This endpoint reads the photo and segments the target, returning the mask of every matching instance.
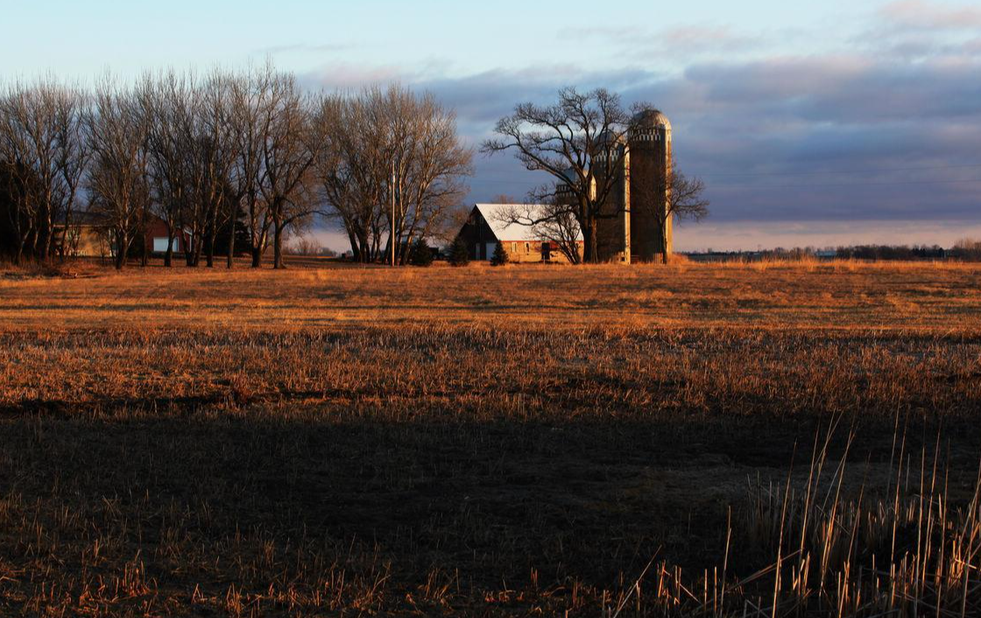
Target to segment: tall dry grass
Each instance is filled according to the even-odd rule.
[[[725,548],[718,565],[690,574],[663,561],[642,573],[630,590],[620,594],[612,615],[619,615],[632,599],[637,614],[696,616],[973,616],[981,613],[981,466],[966,503],[951,502],[950,488],[951,469],[945,464],[941,436],[915,453],[907,452],[906,430],[895,434],[889,462],[894,476],[885,487],[870,487],[864,482],[851,491],[844,486],[848,465],[863,467],[863,479],[868,480],[870,466],[847,458],[855,433],[849,434],[843,458],[832,461],[827,457],[832,435],[816,438],[805,481],[794,482],[791,468],[784,483],[750,481],[748,503],[727,525]],[[750,551],[770,559],[766,566],[751,573],[734,573],[730,562],[737,551]],[[640,602],[649,587],[647,608]]]

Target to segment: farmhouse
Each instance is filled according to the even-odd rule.
[[[538,205],[516,204],[475,204],[466,223],[462,227],[458,235],[467,245],[470,258],[474,260],[491,260],[499,242],[507,253],[510,262],[561,262],[568,261],[555,239],[548,239],[538,227],[510,220],[513,213],[529,214],[533,215],[543,208]],[[582,249],[582,235],[577,242],[580,253]]]

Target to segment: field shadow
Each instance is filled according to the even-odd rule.
[[[179,413],[145,411],[98,418],[36,412],[7,417],[1,437],[0,492],[23,496],[36,504],[38,517],[54,519],[60,508],[80,514],[94,530],[105,525],[104,504],[111,503],[129,522],[128,542],[148,556],[157,555],[174,513],[185,513],[183,535],[197,547],[218,547],[243,531],[254,531],[281,548],[327,539],[339,546],[363,542],[380,549],[412,580],[437,565],[458,570],[479,584],[494,585],[503,578],[526,577],[531,569],[606,583],[660,550],[662,557],[695,568],[713,563],[725,538],[729,508],[746,508],[749,485],[805,477],[814,437],[822,435],[821,423],[758,418],[569,420],[565,422],[417,420],[411,422],[345,417],[336,411],[295,417],[266,411],[217,411],[204,406]],[[848,489],[885,485],[893,446],[892,426],[884,421],[864,425],[851,448]],[[973,479],[974,433],[948,428],[951,469],[965,472],[950,485]],[[909,453],[936,440],[936,426],[908,428],[905,447]],[[848,431],[838,431],[830,442],[832,461],[844,452]],[[176,577],[162,561],[148,560],[158,578]],[[744,546],[739,553],[751,567],[753,550]],[[70,547],[75,540],[70,530],[61,534]]]

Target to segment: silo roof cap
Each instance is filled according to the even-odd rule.
[[[638,128],[652,128],[663,127],[669,130],[671,129],[671,124],[666,115],[659,110],[653,109],[649,109],[638,113],[634,115],[633,120],[634,125]]]

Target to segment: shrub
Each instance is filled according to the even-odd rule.
[[[469,262],[469,251],[466,243],[460,236],[452,243],[447,261],[453,266],[467,266]]]
[[[509,261],[509,257],[502,243],[498,242],[491,260],[491,264],[494,266],[501,266],[507,264]]]
[[[424,238],[420,238],[414,243],[410,252],[409,259],[410,264],[416,266],[427,267],[431,265],[433,261],[433,254],[431,249]]]

